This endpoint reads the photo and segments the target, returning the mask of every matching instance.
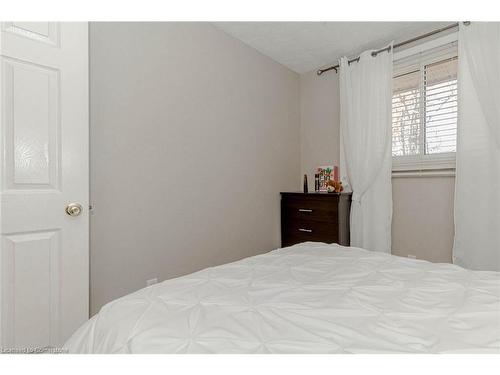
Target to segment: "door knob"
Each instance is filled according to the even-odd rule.
[[[67,214],[74,217],[80,215],[83,209],[83,207],[78,203],[71,203],[67,205],[66,210],[65,210]]]

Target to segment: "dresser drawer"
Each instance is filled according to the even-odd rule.
[[[335,197],[322,198],[308,197],[307,198],[301,197],[287,197],[283,199],[282,204],[283,214],[289,219],[317,221],[321,222],[338,223],[338,202]]]
[[[308,221],[289,221],[284,232],[283,245],[286,246],[301,242],[312,241],[331,243],[339,241],[338,232],[338,227],[336,223],[332,223]]]

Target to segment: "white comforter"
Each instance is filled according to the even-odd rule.
[[[471,271],[449,264],[436,264],[352,248],[316,243],[306,243],[207,269],[146,288],[107,304],[100,312],[80,328],[64,346],[74,353],[315,353],[436,352],[500,352],[500,273]]]

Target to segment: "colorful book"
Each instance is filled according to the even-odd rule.
[[[319,191],[322,192],[327,192],[327,181],[335,179],[334,178],[334,167],[332,166],[319,166],[317,169],[317,173],[319,176]]]

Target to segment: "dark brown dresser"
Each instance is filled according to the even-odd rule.
[[[345,246],[350,246],[349,230],[351,198],[352,193],[303,193],[281,192],[281,235],[282,247],[290,246],[299,243],[307,241],[313,241],[329,243],[338,243]]]

